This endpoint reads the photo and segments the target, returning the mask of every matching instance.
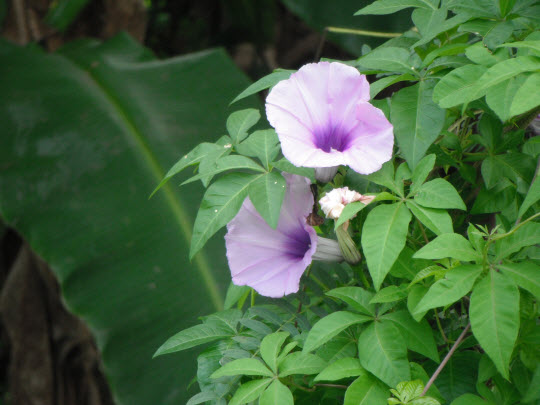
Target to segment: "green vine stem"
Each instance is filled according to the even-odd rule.
[[[402,35],[402,33],[391,33],[371,31],[346,28],[329,26],[327,29],[328,32],[338,33],[345,34],[349,34],[365,36],[384,38],[391,38],[398,37]]]

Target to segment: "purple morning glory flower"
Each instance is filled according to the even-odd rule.
[[[275,129],[279,137],[284,155],[293,165],[316,168],[323,168],[347,165],[357,172],[363,174],[370,174],[380,169],[383,163],[391,159],[393,144],[393,128],[382,112],[369,103],[369,85],[365,76],[360,74],[357,69],[341,63],[320,62],[305,65],[287,79],[280,82],[272,89],[266,100],[266,112],[268,120]]]
[[[225,237],[228,261],[232,276],[233,283],[237,285],[248,285],[262,295],[276,298],[298,291],[300,278],[312,260],[339,261],[343,260],[337,241],[318,237],[314,229],[306,223],[306,218],[311,212],[314,201],[310,188],[308,179],[300,176],[285,174],[287,189],[281,209],[279,221],[276,229],[272,229],[258,213],[250,200],[246,198],[239,212],[227,226],[228,231]]]

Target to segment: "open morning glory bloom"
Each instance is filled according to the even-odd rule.
[[[232,276],[233,283],[237,285],[248,285],[262,295],[276,298],[298,291],[300,278],[312,260],[341,261],[343,258],[337,241],[318,237],[314,229],[306,223],[306,218],[311,212],[314,201],[310,188],[308,179],[300,176],[285,174],[287,189],[281,209],[277,229],[272,229],[258,213],[250,200],[246,198],[239,212],[227,226],[228,231],[225,237],[228,261]]]
[[[365,76],[360,74],[357,69],[341,63],[320,62],[305,65],[287,79],[280,82],[272,89],[266,100],[266,112],[268,120],[275,129],[279,137],[284,155],[290,162],[297,166],[317,168],[327,168],[345,165],[362,174],[370,174],[380,169],[382,164],[391,159],[393,144],[393,128],[382,112],[369,103],[369,85]]]

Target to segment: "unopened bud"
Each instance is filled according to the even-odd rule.
[[[361,259],[361,255],[357,247],[346,228],[344,223],[336,229],[336,233],[340,249],[346,262],[352,265],[358,263]]]

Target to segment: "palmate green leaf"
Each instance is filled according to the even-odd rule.
[[[468,241],[461,235],[453,233],[444,234],[437,237],[414,254],[413,258],[436,259],[446,258],[448,257],[463,261],[470,261],[481,260],[482,256],[474,250]]]
[[[428,9],[429,10],[433,10],[437,9],[438,1],[432,0],[378,0],[356,12],[355,15],[380,15],[391,14],[400,10],[411,7]]]
[[[326,295],[337,298],[347,303],[351,308],[365,315],[371,316],[375,316],[375,305],[369,303],[375,294],[360,287],[340,287],[326,292]]]
[[[274,379],[268,378],[262,378],[264,379],[254,380],[250,381],[243,384],[237,389],[234,395],[231,399],[228,404],[231,405],[240,405],[248,403],[257,400],[266,388]]]
[[[540,365],[537,366],[531,378],[531,382],[528,389],[523,398],[523,402],[531,402],[540,399]]]
[[[486,277],[480,281],[473,291],[470,303],[469,313],[472,331],[482,348],[489,356],[499,371],[505,378],[509,379],[509,365],[512,352],[517,338],[519,327],[519,292],[517,287],[511,279],[496,271],[490,271]]]
[[[471,394],[465,394],[455,399],[450,405],[487,405],[487,402],[485,401],[481,398],[475,395]]]
[[[499,269],[506,275],[513,279],[516,284],[532,293],[535,297],[540,298],[540,266],[531,261],[525,261],[520,263],[510,263],[498,264],[497,267]]]
[[[216,169],[217,167],[216,162],[222,158],[227,156],[231,154],[232,148],[232,139],[226,135],[219,139],[227,139],[225,144],[221,145],[220,149],[210,153],[203,158],[199,164],[198,169],[200,175],[196,179],[200,179],[202,183],[205,188],[209,185],[215,175],[221,172],[221,169],[216,174]],[[255,162],[249,162],[246,164],[251,164]],[[260,171],[259,167],[255,171]],[[190,178],[189,182],[193,181]],[[232,162],[228,163],[231,164]]]
[[[423,280],[430,277],[434,276],[438,279],[444,277],[442,276],[449,270],[437,265],[431,265],[418,272],[409,285],[409,289],[414,285]]]
[[[293,396],[289,388],[282,383],[278,380],[274,380],[270,386],[266,389],[260,397],[259,401],[259,405],[294,405],[294,401]]]
[[[202,317],[204,323],[214,323],[222,325],[229,328],[233,334],[237,332],[237,326],[242,317],[242,311],[238,309],[228,309],[226,310],[217,312],[207,316]]]
[[[521,74],[523,75],[516,76],[489,88],[486,93],[486,101],[488,105],[497,115],[503,122],[508,120],[514,115],[511,111],[512,105],[518,91],[523,85],[527,78],[527,74]],[[527,99],[532,96],[527,95]]]
[[[528,155],[517,152],[510,152],[503,154],[490,156],[485,159],[482,165],[482,174],[487,187],[490,188],[494,186],[503,177],[507,177],[517,184],[519,178],[520,179],[529,184],[531,181],[535,170],[536,164],[535,159]]]
[[[471,214],[481,214],[499,212],[505,209],[515,201],[516,191],[516,186],[511,181],[504,177],[502,177],[500,181],[490,190],[482,188],[478,194],[474,203],[470,211]]]
[[[218,145],[206,142],[203,142],[197,146],[187,154],[185,155],[172,166],[158,185],[154,190],[150,196],[151,197],[164,185],[175,175],[179,173],[188,167],[199,163],[207,156],[218,151],[224,147]]]
[[[280,352],[282,346],[286,339],[290,335],[286,332],[276,332],[267,336],[262,340],[260,348],[261,357],[266,363],[274,373],[277,373],[277,359]]]
[[[511,235],[498,240],[495,243],[496,260],[500,260],[507,257],[525,247],[540,243],[540,223],[533,222],[529,222],[518,229]]]
[[[336,229],[346,222],[352,218],[359,212],[367,206],[367,205],[359,201],[355,201],[357,202],[350,203],[345,206],[337,221],[335,221],[334,229]]]
[[[462,265],[451,269],[446,273],[444,278],[433,284],[414,309],[415,313],[426,311],[433,308],[446,306],[455,302],[468,293],[472,288],[476,279],[480,276],[482,269],[482,265]]]
[[[357,62],[363,69],[381,71],[386,71],[413,74],[415,74],[411,60],[409,51],[403,48],[391,47],[381,47],[383,48],[378,48],[370,52],[366,55],[360,58]]]
[[[312,168],[300,167],[296,167],[285,158],[283,158],[278,161],[272,162],[272,166],[281,171],[302,176],[309,178],[313,182],[315,182],[315,178],[314,169]]]
[[[400,188],[397,184],[394,177],[394,170],[393,161],[388,161],[382,165],[381,169],[365,177],[365,179],[372,182],[385,187],[393,191],[400,196]]]
[[[406,284],[398,286],[396,285],[392,285],[379,290],[371,300],[370,302],[371,304],[380,303],[385,303],[394,302],[402,299],[407,297],[408,293]]]
[[[255,376],[261,376],[272,377],[273,373],[260,361],[254,358],[244,358],[240,359],[234,360],[226,364],[211,375],[211,378],[218,378],[226,376],[244,375]]]
[[[416,284],[411,287],[407,300],[407,308],[412,315],[413,319],[418,322],[420,322],[424,316],[427,310],[423,311],[415,311],[418,304],[428,291],[428,288],[422,285]]]
[[[519,210],[518,215],[521,218],[531,206],[540,200],[540,176],[536,176],[533,180],[532,184],[530,186],[526,196]]]
[[[497,47],[501,44],[505,42],[512,34],[515,28],[514,22],[511,19],[506,21],[501,21],[494,25],[487,33],[483,38],[483,42],[489,49],[493,49]]]
[[[380,205],[374,208],[368,215],[364,224],[363,229],[361,243],[367,262],[369,271],[372,277],[375,289],[378,290],[384,279],[399,255],[405,244],[409,223],[411,219],[411,215],[407,208],[401,203],[387,205]]]
[[[158,349],[154,355],[154,357],[164,354],[171,353],[183,350],[216,340],[233,336],[235,333],[225,326],[212,323],[206,324],[196,325],[180,332],[170,338]]]
[[[494,65],[487,70],[477,81],[474,85],[474,89],[463,102],[469,102],[485,95],[488,89],[493,86],[521,73],[533,71],[540,69],[540,58],[537,58],[529,56],[522,56],[506,60],[505,60]],[[461,104],[461,102],[456,104]]]
[[[445,120],[445,111],[435,104],[432,98],[435,82],[431,80],[427,80],[410,87],[405,88],[394,94],[391,100],[391,120],[394,125],[394,132],[403,157],[407,160],[409,166],[413,171],[429,147],[439,135],[443,127]]]
[[[197,394],[190,398],[186,404],[187,405],[197,405],[202,403],[206,403],[210,401],[214,401],[218,399],[218,394],[214,392],[206,391]]]
[[[403,74],[401,75],[395,75],[384,77],[380,79],[375,82],[370,84],[370,98],[374,99],[373,98],[378,95],[381,91],[390,86],[398,82],[415,80],[415,77],[410,74]]]
[[[422,63],[422,67],[426,67],[430,65],[436,58],[443,56],[451,56],[461,54],[471,47],[468,44],[458,43],[455,44],[450,44],[444,45],[432,51],[426,55]]]
[[[446,209],[459,209],[464,210],[467,208],[454,186],[447,181],[441,178],[437,178],[421,185],[414,196],[414,201],[424,207]]]
[[[302,352],[295,352],[286,356],[279,365],[279,377],[282,378],[291,375],[297,374],[304,375],[317,374],[326,367],[326,362],[316,355]]]
[[[407,207],[419,221],[432,231],[437,235],[440,235],[444,233],[453,233],[452,221],[450,216],[446,210],[422,207],[413,201],[407,201],[406,204]]]
[[[395,277],[403,278],[409,280],[413,280],[419,271],[426,266],[430,265],[430,262],[426,260],[417,260],[412,258],[415,252],[409,247],[405,246],[398,257],[391,269],[389,273]]]
[[[398,328],[405,339],[407,347],[411,350],[423,355],[438,363],[440,360],[432,329],[428,322],[424,319],[419,322],[415,321],[406,309],[400,311],[392,312],[384,315],[381,319],[392,321]]]
[[[392,321],[381,321],[372,323],[361,334],[358,341],[358,348],[361,365],[368,371],[390,386],[396,386],[399,382],[410,380],[410,370],[407,358],[407,348],[399,330]]]
[[[314,381],[334,381],[339,380],[345,378],[356,376],[360,376],[366,374],[366,371],[361,367],[359,359],[350,357],[344,357],[330,364],[324,369],[315,377]]]
[[[453,16],[447,20],[446,17],[448,13],[447,8],[443,7],[436,10],[418,9],[415,10],[412,15],[413,22],[420,32],[422,38],[411,46],[412,49],[423,45],[429,42],[442,33],[448,31],[469,20],[470,16],[464,13]]]
[[[516,2],[516,0],[500,0],[498,1],[499,5],[499,10],[502,17],[504,17],[511,11],[514,6]]]
[[[316,323],[310,331],[304,345],[303,352],[306,353],[316,349],[350,326],[366,322],[372,320],[372,317],[353,313],[346,311],[338,311],[332,313],[321,319]]]
[[[530,49],[540,53],[540,40],[525,40],[523,41],[515,42],[502,44],[498,47],[502,47],[521,48]]]
[[[421,396],[422,392],[424,388],[424,385],[421,380],[414,380],[412,381],[408,381],[400,382],[396,387],[396,389],[392,389],[391,392],[404,403],[409,403],[413,400]]]
[[[342,358],[349,357],[356,357],[357,353],[357,344],[355,340],[350,336],[337,336],[319,348],[316,352],[316,354],[328,363],[334,362]]]
[[[293,72],[295,71],[291,70],[283,70],[279,69],[260,79],[252,84],[238,95],[231,103],[232,104],[251,95],[255,94],[261,91],[269,88],[274,86],[280,81],[288,79]]]
[[[529,75],[525,80],[521,86],[516,92],[510,108],[510,117],[519,115],[535,108],[540,105],[540,72],[536,72]]]
[[[182,183],[182,186],[198,180],[204,179],[206,177],[210,177],[223,172],[231,170],[251,170],[264,173],[265,169],[251,159],[243,156],[235,155],[230,156],[225,156],[220,158],[212,164],[212,167],[197,175],[190,178]]]
[[[238,286],[230,282],[225,298],[224,309],[229,309],[239,301],[252,290],[247,286]]]
[[[467,58],[475,63],[480,65],[491,66],[501,61],[509,58],[507,51],[501,50],[491,51],[485,46],[483,42],[478,42],[474,44],[469,46],[468,46],[465,52]]]
[[[103,43],[95,40],[80,40],[67,44],[58,52],[44,53],[37,47],[20,47],[2,42],[0,53],[5,63],[0,63],[2,82],[0,109],[0,203],[3,221],[11,225],[50,266],[58,278],[66,306],[87,324],[95,335],[115,402],[119,405],[175,404],[187,402],[187,386],[196,369],[196,352],[188,351],[152,359],[156,349],[175,332],[194,325],[197,317],[218,310],[223,305],[222,286],[227,286],[229,276],[222,270],[226,264],[222,240],[210,244],[212,255],[202,252],[189,264],[187,259],[191,228],[202,194],[200,186],[188,185],[184,191],[167,183],[149,202],[147,197],[177,159],[201,142],[213,142],[222,131],[228,114],[225,104],[250,83],[222,49],[212,50],[160,61],[148,50],[123,33]],[[256,99],[240,107],[257,106]]]
[[[350,385],[345,393],[344,405],[387,405],[387,399],[390,394],[387,388],[372,376],[368,374],[364,374],[357,379]]]
[[[280,173],[274,172],[268,172],[250,184],[248,191],[250,200],[253,204],[259,213],[274,230],[278,224],[281,207],[286,191],[286,181]]]
[[[239,143],[248,136],[248,130],[256,124],[260,119],[260,114],[259,110],[255,109],[246,109],[244,110],[236,111],[229,116],[226,122],[226,126],[229,133],[235,145]]]
[[[270,169],[270,164],[276,157],[280,150],[279,140],[274,129],[268,129],[266,130],[261,130],[253,132],[248,138],[236,147],[236,150],[243,155],[259,158],[264,167],[268,170]]]
[[[476,90],[475,86],[479,78],[487,71],[486,67],[470,64],[453,70],[442,78],[433,89],[433,99],[441,108],[447,108],[462,104],[470,99]]]
[[[419,161],[412,174],[411,179],[412,183],[410,189],[410,195],[414,195],[418,189],[426,180],[430,173],[433,169],[436,159],[436,154],[431,154],[424,157]]]
[[[204,196],[194,224],[193,235],[191,240],[190,259],[201,249],[211,236],[224,226],[236,215],[248,193],[248,189],[250,185],[265,174],[254,175],[243,173],[230,173],[217,180],[207,190]]]

